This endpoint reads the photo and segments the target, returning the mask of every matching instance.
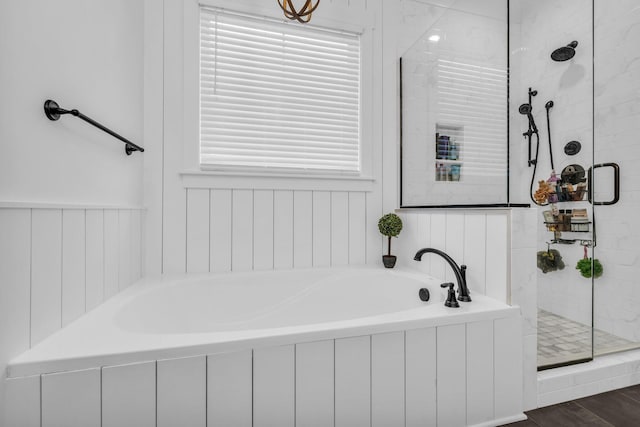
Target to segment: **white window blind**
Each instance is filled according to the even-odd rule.
[[[360,38],[358,34],[326,30],[201,7],[200,16],[200,161],[202,166],[213,165],[270,168],[325,170],[344,172],[358,172],[360,167]]]

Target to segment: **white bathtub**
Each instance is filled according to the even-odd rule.
[[[161,393],[160,371],[167,360],[189,360],[202,366],[207,398],[202,414],[211,419],[218,416],[220,423],[242,424],[239,420],[249,412],[255,424],[289,425],[292,419],[304,426],[304,384],[305,356],[321,364],[331,363],[331,401],[340,401],[323,414],[314,409],[312,417],[325,416],[336,420],[334,425],[348,425],[360,415],[381,425],[398,422],[419,425],[432,419],[435,425],[486,425],[522,419],[520,310],[475,293],[471,303],[461,303],[461,309],[443,307],[444,292],[440,287],[441,280],[414,272],[373,268],[342,268],[169,277],[142,280],[10,362],[8,376],[16,379],[42,375],[41,406],[54,412],[61,403],[56,387],[45,385],[78,372],[94,372],[99,380],[96,387],[104,387],[103,374],[125,366],[154,366],[153,381],[155,393]],[[250,405],[243,411],[229,408],[243,407],[236,400],[212,407],[211,396],[216,396],[217,377],[211,384],[211,362],[232,363],[221,372],[243,370],[235,364],[243,360],[251,378]],[[354,404],[351,389],[340,389],[339,384],[344,373],[347,384],[353,383],[350,372],[365,365],[369,396],[361,402],[366,408]],[[401,379],[401,411],[384,410],[385,403],[375,406],[376,387],[388,394]],[[385,385],[376,380],[376,369],[382,369],[382,377],[388,376],[386,363],[375,368],[379,357],[390,357],[390,363],[402,363],[402,367],[396,366],[399,377]],[[436,387],[429,375],[414,370],[431,359],[433,375],[446,377],[459,384]],[[277,393],[271,387],[260,388],[261,382],[281,382],[272,375],[281,369],[293,389]],[[420,288],[428,288],[433,296],[429,302],[422,302],[417,295]],[[421,390],[412,407],[410,386],[422,377],[414,386]],[[98,390],[101,417],[105,416],[104,390]],[[433,393],[432,415],[425,412],[425,401]],[[468,403],[463,423],[460,417],[460,399]],[[230,389],[235,390],[237,378],[224,374]],[[359,355],[353,367],[344,372],[338,367],[355,362],[349,358]],[[56,404],[46,405],[48,392]],[[226,392],[221,392],[219,399],[232,399]],[[160,417],[161,409],[154,407],[152,412]],[[65,413],[48,415],[65,417]],[[115,413],[128,413],[119,409]]]

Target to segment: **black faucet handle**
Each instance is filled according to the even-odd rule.
[[[460,266],[461,276],[466,286],[466,276],[467,266],[463,264],[463,265]],[[467,288],[467,292],[470,293],[468,290]]]
[[[447,307],[451,307],[455,308],[459,307],[459,304],[457,300],[455,295],[454,284],[453,282],[446,282],[448,283],[444,283],[440,284],[441,288],[449,288],[448,291],[448,295],[444,305]]]

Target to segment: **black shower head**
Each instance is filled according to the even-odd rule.
[[[575,53],[575,49],[578,45],[578,41],[573,41],[566,46],[557,49],[552,52],[551,57],[554,61],[562,62],[566,61],[574,57]]]
[[[526,103],[519,106],[519,113],[528,117],[530,130],[531,130],[535,133],[539,132],[538,131],[537,127],[534,120],[532,113],[532,108],[531,104]]]
[[[528,115],[531,114],[532,108],[530,104],[526,103],[524,104],[522,104],[519,108],[519,113],[524,115]]]

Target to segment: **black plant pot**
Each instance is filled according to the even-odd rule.
[[[396,263],[397,257],[393,255],[383,255],[382,257],[384,266],[387,268],[392,268],[394,267]]]

